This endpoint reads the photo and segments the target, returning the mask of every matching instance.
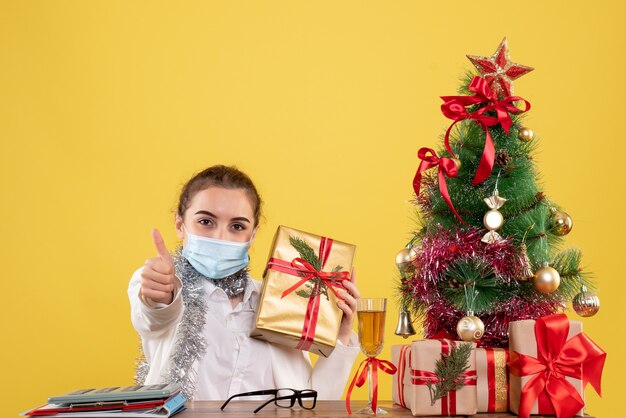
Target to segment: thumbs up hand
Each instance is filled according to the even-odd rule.
[[[178,280],[175,277],[175,267],[171,256],[165,245],[162,237],[160,233],[157,229],[153,229],[152,234],[153,241],[157,252],[157,256],[146,260],[141,276],[140,296],[151,300],[158,303],[170,304],[173,299],[175,286]]]

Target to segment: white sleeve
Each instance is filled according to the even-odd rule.
[[[134,327],[139,334],[143,337],[154,337],[159,335],[175,326],[181,320],[183,312],[183,304],[181,292],[182,285],[176,287],[174,299],[170,304],[156,303],[150,300],[145,299],[140,296],[139,292],[141,285],[141,274],[143,267],[134,272],[129,284],[128,292],[131,308],[131,320]]]
[[[356,357],[360,350],[357,335],[352,331],[348,345],[343,344],[341,341],[337,340],[336,347],[328,357],[319,357],[313,369],[311,377],[311,387],[318,392],[318,399],[326,400],[341,399],[346,384],[349,378]]]
[[[313,368],[309,352],[270,343],[275,387],[290,387],[296,389],[312,388],[318,392],[318,399],[328,400],[341,399],[355,359],[359,351],[358,341],[356,334],[352,333],[348,346],[338,340],[335,348],[328,358],[319,356]]]

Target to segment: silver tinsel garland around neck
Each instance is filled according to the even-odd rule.
[[[220,286],[230,298],[244,292],[248,281],[248,269],[245,268],[234,274],[223,279],[209,279],[201,274],[182,256],[179,249],[173,257],[176,273],[183,285],[181,289],[184,307],[183,315],[177,329],[176,340],[170,356],[170,367],[161,380],[165,382],[177,382],[181,384],[181,390],[186,399],[192,400],[195,392],[196,377],[193,366],[196,361],[204,356],[206,349],[206,344],[202,332],[206,322],[207,307],[204,288],[204,280],[209,280],[217,286],[219,281],[226,280],[224,287]],[[149,370],[149,365],[142,353],[136,368],[135,379],[136,384],[144,384]]]
[[[214,279],[206,278],[213,284],[217,287],[223,290],[229,298],[233,298],[238,296],[244,293],[248,282],[248,268],[246,267],[231,275],[225,277],[221,279]]]

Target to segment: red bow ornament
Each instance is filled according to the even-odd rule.
[[[568,340],[570,323],[565,314],[559,314],[540,318],[535,323],[535,333],[537,357],[523,354],[513,350],[512,344],[510,371],[513,376],[530,376],[521,389],[518,417],[528,418],[531,413],[548,414],[556,414],[557,418],[571,418],[586,405],[581,395],[567,377],[582,381],[582,392],[589,382],[599,395],[601,392],[601,374],[607,354],[583,333],[578,333]],[[538,412],[531,412],[536,401],[538,402]],[[512,333],[511,340],[516,337]],[[517,405],[511,404],[512,409]]]
[[[475,75],[468,88],[475,95],[469,96],[441,96],[444,102],[441,106],[442,113],[448,118],[454,121],[446,131],[444,142],[446,148],[451,155],[455,155],[449,144],[449,137],[452,127],[457,123],[468,118],[479,124],[486,134],[484,149],[478,168],[473,180],[473,185],[475,186],[488,178],[492,171],[495,158],[495,147],[491,136],[488,127],[500,124],[507,135],[513,123],[510,115],[523,113],[530,110],[531,106],[529,102],[519,96],[509,96],[500,100],[497,94],[491,90],[486,80]],[[473,112],[468,112],[465,107],[483,103],[487,105]],[[525,109],[519,109],[513,104],[517,101],[524,101]],[[488,112],[493,113],[488,116]]]
[[[457,212],[453,205],[447,188],[446,177],[456,177],[458,174],[458,168],[455,161],[452,158],[438,157],[433,149],[427,148],[421,148],[418,152],[418,157],[422,160],[415,175],[413,182],[414,191],[419,197],[422,173],[427,170],[434,167],[438,167],[438,182],[441,195],[448,205],[457,219],[462,223],[467,225]]]
[[[385,360],[380,360],[375,357],[369,357],[362,361],[349,387],[346,397],[346,409],[349,415],[351,415],[350,399],[352,391],[355,385],[358,387],[362,387],[367,380],[369,370],[371,367],[371,379],[372,403],[371,408],[376,416],[378,389],[378,369],[385,373],[392,375],[396,374],[397,369],[395,365],[389,361]]]

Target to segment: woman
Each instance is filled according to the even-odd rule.
[[[175,219],[175,227],[183,246],[171,256],[157,230],[152,233],[157,256],[149,259],[131,278],[128,291],[133,325],[140,335],[146,361],[138,367],[137,379],[140,383],[151,384],[175,381],[181,382],[185,395],[196,400],[223,400],[235,394],[270,388],[316,389],[320,399],[340,399],[358,350],[358,342],[352,328],[359,293],[354,283],[344,280],[343,300],[336,304],[344,312],[336,348],[328,358],[320,357],[313,368],[308,353],[250,338],[261,291],[261,283],[248,277],[248,250],[258,228],[261,209],[261,198],[249,177],[235,168],[219,165],[210,167],[192,177],[182,189]]]

